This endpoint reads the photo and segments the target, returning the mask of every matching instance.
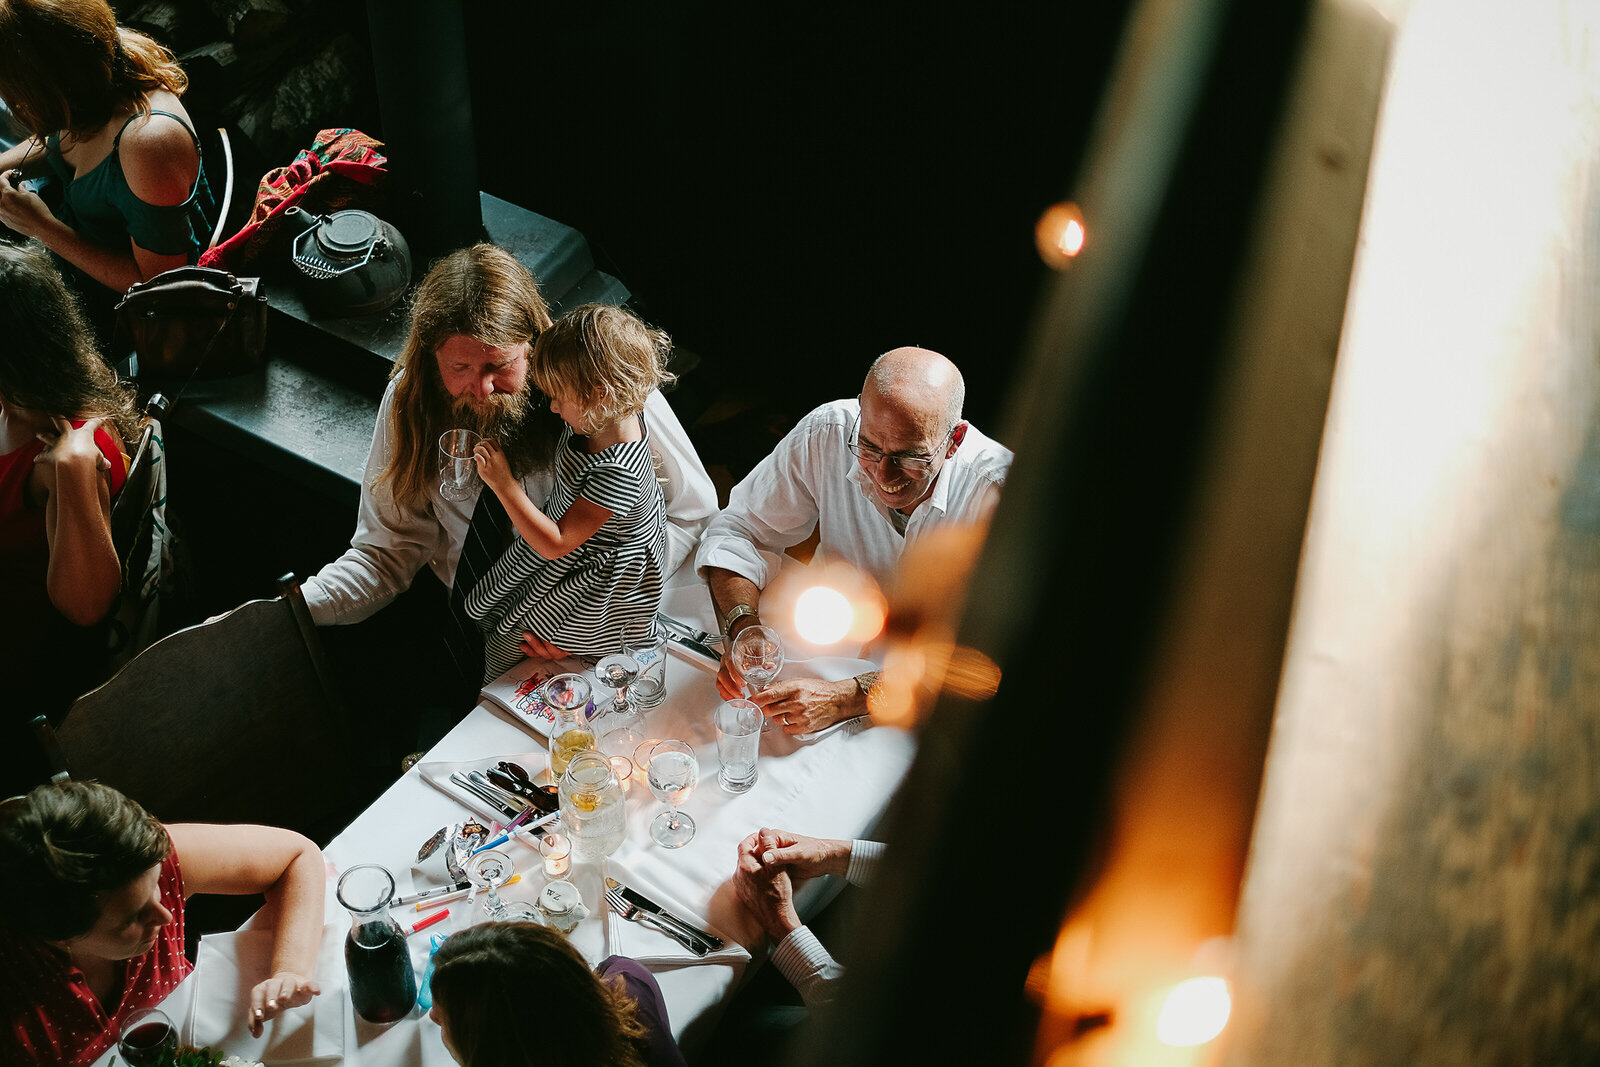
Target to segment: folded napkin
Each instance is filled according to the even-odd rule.
[[[232,1055],[248,1056],[276,1067],[341,1063],[344,1057],[344,1028],[346,975],[342,955],[346,926],[330,923],[324,927],[315,976],[323,991],[308,1004],[288,1010],[265,1023],[261,1038],[250,1036],[246,1016],[252,987],[270,976],[273,931],[253,929],[202,937],[194,977],[196,988],[191,1026],[192,1040],[196,1046],[210,1045]]]
[[[451,775],[458,772],[464,775],[471,770],[486,771],[497,766],[499,761],[506,760],[520,765],[537,780],[546,781],[541,775],[548,770],[549,755],[544,749],[528,752],[502,755],[457,762],[432,761],[419,764],[416,769],[424,781],[457,801],[487,822],[506,822],[507,816],[489,805],[484,801],[451,781]]]
[[[620,913],[610,907],[603,894],[606,954],[631,957],[654,971],[705,964],[726,964],[740,967],[751,959],[750,952],[739,942],[746,939],[742,931],[736,936],[729,936],[722,927],[711,924],[678,902],[654,890],[641,887],[624,872],[614,871],[612,877],[635,889],[663,908],[689,924],[723,939],[726,947],[703,956],[697,956],[671,937],[646,922],[631,922],[623,919]]]

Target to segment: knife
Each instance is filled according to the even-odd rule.
[[[665,638],[668,643],[673,644],[697,656],[708,660],[715,664],[720,664],[722,655],[701,642],[674,631],[666,633]]]
[[[467,774],[467,778],[495,797],[504,805],[511,807],[514,812],[519,814],[530,805],[530,801],[514,793],[501,788],[493,784],[480,770],[470,770]]]
[[[723,939],[690,924],[668,911],[643,894],[619,882],[615,878],[606,877],[607,886],[618,891],[630,903],[674,926],[691,936],[702,940],[714,951],[722,949],[725,945]]]
[[[508,818],[514,817],[520,813],[519,809],[504,803],[459,772],[453,772],[449,778],[452,783],[481,801],[489,805],[491,809],[498,811]]]
[[[667,629],[697,643],[708,646],[722,643],[721,635],[714,635],[668,615],[664,613],[658,613],[658,621]]]

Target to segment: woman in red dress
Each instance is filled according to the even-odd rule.
[[[7,594],[0,609],[0,664],[9,687],[0,729],[0,795],[22,792],[41,781],[23,728],[36,714],[58,715],[72,699],[101,681],[106,635],[102,626],[121,589],[120,565],[110,534],[110,507],[127,474],[126,442],[136,440],[140,425],[131,394],[99,356],[76,300],[43,250],[38,247],[0,244],[0,507],[0,573],[6,576]]]
[[[160,1003],[193,968],[184,954],[184,901],[194,893],[265,894],[266,904],[256,923],[273,931],[272,962],[238,1009],[258,1036],[265,1021],[321,992],[313,975],[322,933],[326,869],[321,853],[311,841],[289,830],[255,825],[162,824],[123,794],[97,783],[68,781],[45,785],[0,804],[0,960],[0,1063],[90,1064],[115,1042],[120,1023],[136,1010]]]

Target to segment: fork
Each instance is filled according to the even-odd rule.
[[[723,639],[721,634],[712,634],[697,628],[690,624],[659,612],[657,617],[663,626],[689,640],[711,647],[722,644]]]
[[[613,911],[626,921],[637,923],[647,923],[661,932],[666,934],[698,956],[706,956],[711,948],[700,939],[663,921],[657,916],[631,903],[624,898],[619,890],[608,888],[606,892],[606,898]]]

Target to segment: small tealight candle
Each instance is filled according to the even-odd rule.
[[[632,760],[623,756],[612,756],[609,761],[612,766],[613,772],[624,794],[629,793],[634,766]]]
[[[570,869],[571,842],[566,835],[559,833],[550,833],[540,838],[539,847],[543,862],[543,868],[547,879],[555,880],[564,878]]]
[[[651,738],[640,743],[634,750],[633,762],[637,772],[643,781],[648,772],[648,766],[651,750],[660,742],[661,738]]]

